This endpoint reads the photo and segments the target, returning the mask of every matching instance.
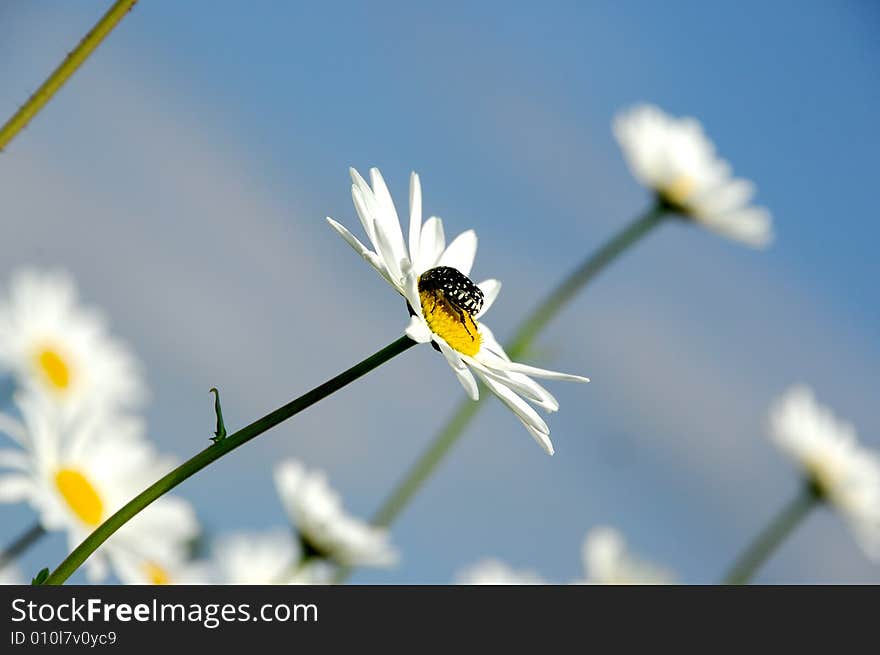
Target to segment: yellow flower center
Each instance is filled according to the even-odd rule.
[[[831,462],[816,458],[812,461],[807,463],[806,469],[811,484],[818,494],[825,498],[831,498],[840,487],[839,482],[842,477],[838,466]]]
[[[166,570],[154,562],[146,562],[143,567],[143,571],[150,584],[155,585],[169,585],[171,581],[170,576]]]
[[[467,311],[459,309],[446,300],[442,291],[432,290],[424,290],[419,292],[424,317],[430,329],[445,340],[450,347],[463,354],[473,356],[480,352],[481,338],[476,323]]]
[[[37,366],[39,370],[50,385],[57,391],[64,391],[69,387],[71,380],[71,371],[70,367],[61,354],[56,350],[51,347],[46,347],[38,350],[35,358]]]
[[[84,523],[90,526],[96,526],[101,523],[104,508],[102,500],[95,488],[83,474],[75,469],[62,468],[55,475],[55,483],[58,490],[74,514]]]
[[[684,175],[680,175],[662,189],[661,194],[668,203],[677,207],[684,207],[694,190],[695,182],[690,176]]]

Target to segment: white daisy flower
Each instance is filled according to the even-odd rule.
[[[516,570],[500,560],[489,558],[476,563],[462,570],[456,577],[456,584],[461,585],[543,585],[548,583],[535,572],[526,570]]]
[[[706,137],[700,124],[695,118],[673,118],[654,105],[640,105],[621,113],[614,119],[613,130],[631,170],[637,180],[654,191],[667,209],[690,218],[712,230],[755,247],[767,246],[772,239],[772,220],[766,208],[749,206],[755,190],[751,181],[732,177],[730,165],[716,155],[713,143]]]
[[[109,411],[139,406],[145,399],[145,388],[137,361],[126,346],[108,335],[104,321],[100,315],[79,305],[74,281],[67,275],[59,272],[47,273],[25,270],[13,275],[8,299],[0,301],[0,368],[5,368],[15,375],[21,387],[47,398],[68,412],[85,408]]]
[[[811,389],[800,384],[788,390],[773,406],[770,413],[770,431],[773,441],[802,468],[814,492],[840,512],[851,526],[856,537],[866,554],[875,559],[880,559],[880,453],[859,445],[855,427],[839,419],[830,410],[817,402]]]
[[[28,502],[38,513],[40,522],[45,529],[66,531],[71,549],[75,547],[99,525],[122,506],[173,467],[173,461],[157,456],[142,435],[142,424],[137,420],[118,417],[78,416],[75,421],[64,417],[35,396],[19,396],[15,398],[22,420],[0,413],[0,431],[16,441],[21,448],[0,450],[0,486],[0,502]],[[155,502],[120,529],[87,561],[90,580],[101,580],[107,573],[107,554],[117,546],[123,551],[140,553],[145,559],[165,561],[198,532],[197,522],[189,504],[179,498],[166,495]]]
[[[320,471],[309,471],[297,460],[287,460],[278,465],[275,470],[276,488],[290,519],[298,529],[305,559],[322,559],[346,566],[388,566],[396,563],[399,556],[390,543],[388,531],[374,527],[347,514],[343,508],[339,495],[329,486],[325,474]]]
[[[639,585],[656,584],[672,584],[675,580],[674,575],[665,569],[641,559],[628,552],[625,540],[619,532],[611,527],[601,526],[590,531],[582,545],[582,557],[587,575],[587,579],[579,583],[588,584],[635,584]]]
[[[405,333],[418,343],[431,342],[444,356],[467,393],[474,400],[478,400],[478,388],[473,372],[513,411],[530,433],[549,454],[554,453],[547,424],[526,401],[552,412],[560,407],[555,398],[529,376],[560,380],[587,382],[587,378],[537,368],[511,361],[488,327],[480,321],[497,298],[501,284],[492,278],[475,285],[469,278],[477,249],[477,237],[473,230],[464,231],[447,246],[442,221],[435,216],[422,223],[422,201],[419,177],[413,172],[410,182],[410,219],[407,246],[390,193],[379,171],[374,168],[370,171],[373,188],[352,168],[352,198],[373,250],[368,249],[347,229],[329,217],[328,222],[407,302],[411,318]]]
[[[219,573],[218,577],[221,584],[237,585],[246,584],[268,585],[287,584],[329,584],[332,577],[332,569],[323,562],[304,560],[301,546],[288,529],[280,529],[262,533],[237,533],[220,537],[215,548],[215,560]]]
[[[146,558],[125,549],[115,548],[108,553],[112,562],[114,571],[122,583],[128,585],[204,585],[213,583],[210,573],[210,567],[206,562],[189,559],[181,552],[177,552],[163,561],[155,558]]]

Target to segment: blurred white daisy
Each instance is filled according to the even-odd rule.
[[[114,548],[108,552],[114,571],[124,585],[203,585],[212,583],[210,567],[206,562],[189,559],[182,550],[171,554],[169,558],[162,560],[142,556],[132,551],[121,548]]]
[[[237,585],[247,584],[266,585],[291,584],[329,584],[332,577],[332,569],[323,562],[303,560],[302,547],[287,528],[261,533],[236,533],[220,537],[216,543],[214,557],[220,584]]]
[[[9,563],[0,568],[0,585],[23,585],[25,582],[18,569],[14,564]]]
[[[0,367],[12,372],[21,386],[50,400],[65,410],[74,411],[87,407],[106,411],[137,407],[144,401],[146,393],[137,361],[126,346],[108,335],[104,321],[99,314],[78,304],[75,284],[69,275],[59,272],[40,272],[25,270],[12,275],[9,297],[0,302]]]
[[[675,577],[670,571],[636,557],[628,551],[624,538],[618,531],[610,527],[600,526],[590,531],[582,545],[582,556],[587,576],[586,580],[577,582],[585,584],[634,584],[638,585],[659,584],[671,584],[675,582]]]
[[[34,396],[17,395],[15,400],[22,419],[0,414],[0,431],[13,439],[21,449],[0,449],[0,490],[0,502],[27,502],[37,511],[41,525],[48,531],[66,531],[70,548],[75,547],[99,525],[123,505],[172,468],[174,463],[167,458],[157,456],[142,435],[142,424],[136,420],[90,414],[71,419],[48,407],[45,401]],[[179,498],[166,495],[155,502],[120,529],[87,562],[90,580],[101,580],[107,573],[106,554],[118,545],[124,551],[141,553],[144,558],[166,561],[198,533],[197,521],[189,504]]]
[[[303,550],[303,557],[307,559],[322,559],[345,566],[388,566],[396,563],[398,554],[391,544],[387,530],[374,527],[347,514],[343,508],[339,495],[329,486],[325,474],[320,471],[309,471],[297,460],[287,460],[276,466],[275,475],[276,488],[289,517],[299,532]]]
[[[800,384],[788,390],[773,406],[770,413],[770,431],[773,441],[801,467],[813,491],[841,513],[850,525],[858,541],[868,556],[880,559],[880,453],[859,445],[855,427],[839,419],[830,410],[817,402],[811,389]]]
[[[535,572],[526,570],[516,570],[500,560],[489,558],[476,563],[460,571],[456,577],[456,584],[463,585],[542,585],[548,583]]]
[[[772,220],[766,208],[750,206],[755,187],[749,180],[733,178],[729,164],[717,156],[713,143],[706,137],[700,124],[695,118],[673,118],[654,105],[639,105],[619,114],[614,120],[613,129],[630,169],[637,180],[655,192],[663,205],[671,211],[690,218],[712,230],[755,247],[767,246],[772,239]]]
[[[473,372],[511,409],[537,441],[550,454],[554,453],[547,424],[526,400],[548,411],[556,411],[559,406],[555,398],[529,376],[559,380],[587,382],[587,378],[537,368],[511,361],[488,327],[480,320],[497,298],[501,284],[492,278],[475,285],[469,278],[477,249],[477,237],[473,230],[464,231],[447,246],[441,219],[433,216],[422,224],[422,201],[419,177],[413,172],[410,182],[410,220],[407,246],[391,196],[379,171],[374,168],[370,170],[372,187],[352,168],[351,175],[353,180],[352,193],[355,207],[373,250],[366,247],[347,229],[329,217],[327,222],[406,300],[411,318],[405,334],[420,344],[431,342],[441,351],[468,395],[474,400],[478,400],[478,388]]]

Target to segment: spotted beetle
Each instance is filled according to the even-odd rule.
[[[484,295],[480,288],[465,275],[453,267],[440,266],[425,271],[420,277],[418,283],[418,289],[420,293],[424,292],[433,294],[440,293],[442,298],[457,314],[465,328],[470,334],[465,317],[465,313],[471,318],[481,310],[484,300]]]

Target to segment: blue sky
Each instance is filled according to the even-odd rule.
[[[641,100],[700,119],[736,172],[757,182],[759,201],[774,213],[777,241],[768,251],[753,252],[688,226],[667,225],[603,275],[540,338],[545,364],[590,375],[587,387],[554,385],[563,409],[550,421],[558,454],[548,459],[509,414],[494,401],[393,530],[404,560],[396,570],[358,573],[360,582],[449,582],[459,567],[491,555],[564,582],[580,574],[579,544],[589,528],[603,522],[620,527],[636,550],[676,570],[686,583],[715,581],[736,552],[794,491],[797,478],[765,438],[764,419],[768,404],[792,382],[806,381],[873,446],[879,447],[876,383],[880,361],[875,209],[880,11],[871,2],[617,3],[276,3],[184,3],[144,0],[0,160],[4,237],[0,242],[0,280],[21,264],[65,267],[78,278],[84,298],[102,307],[146,363],[153,398],[146,417],[160,447],[184,458],[200,448],[212,429],[209,386],[221,386],[229,426],[239,425],[306,390],[396,337],[405,321],[399,303],[323,223],[327,214],[354,228],[346,168],[380,166],[402,208],[410,169],[422,175],[426,211],[444,217],[449,234],[473,227],[481,238],[475,277],[499,277],[506,285],[490,322],[503,337],[536,298],[648,202],[625,167],[609,129],[613,113]],[[269,475],[274,458],[290,455],[326,469],[354,512],[367,516],[438,428],[462,394],[443,362],[428,348],[407,354],[182,486],[210,531],[270,528],[283,519]],[[17,1],[0,8],[5,37],[0,46],[0,113],[11,114],[96,19],[95,6]],[[760,574],[764,582],[880,581],[880,567],[867,563],[836,516],[815,514]],[[30,518],[25,508],[2,507],[0,538],[7,539]],[[47,540],[24,563],[33,568],[58,558],[61,541]]]

